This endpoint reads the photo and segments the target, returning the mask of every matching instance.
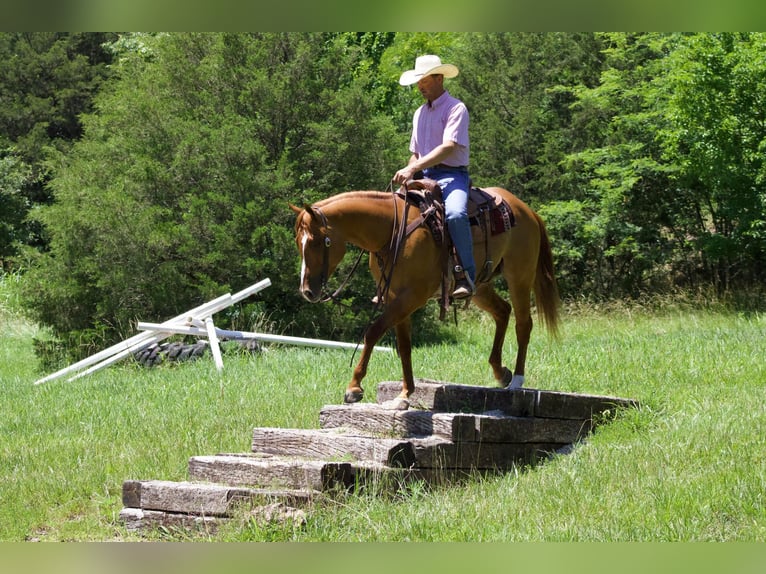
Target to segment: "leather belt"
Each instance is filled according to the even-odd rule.
[[[445,164],[441,163],[426,169],[442,169],[447,170],[466,171],[468,170],[468,166],[452,166]]]

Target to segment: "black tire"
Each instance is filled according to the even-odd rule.
[[[203,356],[207,353],[209,347],[207,341],[201,340],[192,344],[177,342],[154,344],[133,354],[134,359],[140,364],[145,367],[153,367],[167,362],[171,363],[197,359]]]

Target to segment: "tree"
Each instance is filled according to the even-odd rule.
[[[90,110],[92,98],[108,73],[109,55],[101,45],[114,35],[103,33],[0,33],[0,159],[3,163],[3,185],[12,185],[3,189],[4,204],[0,213],[0,225],[5,231],[0,237],[0,255],[6,263],[16,254],[19,245],[25,244],[45,248],[46,240],[43,230],[25,218],[29,210],[39,204],[48,203],[51,198],[46,186],[50,176],[46,162],[46,148],[64,150],[83,133],[79,115]]]
[[[14,155],[10,154],[4,157],[0,156],[0,273],[11,269],[11,260],[16,253],[18,245],[28,239],[23,236],[24,225],[24,217],[28,209],[29,203],[22,191],[31,177],[31,169]]]
[[[690,260],[699,267],[686,269],[687,276],[704,275],[723,292],[738,284],[757,284],[764,279],[763,266],[766,255],[766,193],[764,189],[766,130],[764,91],[766,87],[766,34],[697,34],[686,36],[671,57],[670,75],[667,79],[668,111],[673,123],[662,134],[666,158],[679,167],[675,181],[678,198],[675,211],[677,233],[683,234],[685,246],[696,255]]]
[[[259,295],[254,311],[270,310],[271,318],[283,325],[330,334],[357,332],[364,315],[355,313],[356,323],[347,324],[345,314],[324,306],[308,307],[296,294],[298,258],[292,235],[293,216],[287,202],[302,204],[342,190],[376,188],[396,166],[387,150],[392,134],[390,120],[376,113],[374,97],[353,73],[363,56],[340,39],[326,34],[159,34],[121,43],[128,48],[119,55],[115,79],[97,96],[95,113],[83,117],[84,135],[68,154],[59,156],[51,185],[57,202],[41,210],[39,217],[51,234],[51,250],[31,269],[27,302],[35,316],[69,344],[82,340],[87,344],[80,352],[123,336],[137,317],[167,317],[226,291],[237,290],[267,276],[273,285]],[[368,279],[364,288],[347,292],[347,302],[368,301],[373,288]]]
[[[666,265],[674,248],[666,230],[672,225],[675,196],[670,176],[677,166],[665,161],[657,135],[667,127],[668,119],[665,113],[667,94],[664,84],[667,78],[669,61],[667,57],[678,40],[678,35],[613,33],[600,36],[604,51],[604,67],[599,82],[592,86],[581,85],[574,91],[576,98],[572,105],[572,124],[584,133],[582,148],[567,155],[564,164],[570,190],[576,190],[573,206],[584,224],[579,234],[587,239],[574,261],[579,269],[576,287],[598,297],[633,296],[668,283]],[[550,221],[554,247],[557,242],[557,220]],[[566,213],[566,202],[557,211],[546,205],[546,213]],[[570,264],[564,259],[559,266],[566,267]]]
[[[458,78],[461,96],[471,112],[472,154],[472,171],[475,178],[485,184],[506,187],[531,203],[541,203],[555,199],[571,198],[578,191],[572,188],[561,165],[566,155],[583,148],[582,134],[572,122],[570,105],[575,101],[575,91],[580,87],[592,87],[598,83],[602,58],[599,38],[593,34],[537,33],[483,33],[469,35],[460,45],[461,74]]]

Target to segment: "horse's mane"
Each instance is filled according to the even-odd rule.
[[[337,201],[353,199],[360,199],[371,200],[386,199],[390,200],[393,195],[389,192],[376,191],[368,190],[363,191],[350,191],[337,194],[321,200],[315,203],[314,206],[319,207],[324,207]]]

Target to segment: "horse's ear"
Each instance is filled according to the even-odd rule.
[[[302,209],[292,204],[288,204],[289,208],[294,212],[297,214],[301,213]]]

